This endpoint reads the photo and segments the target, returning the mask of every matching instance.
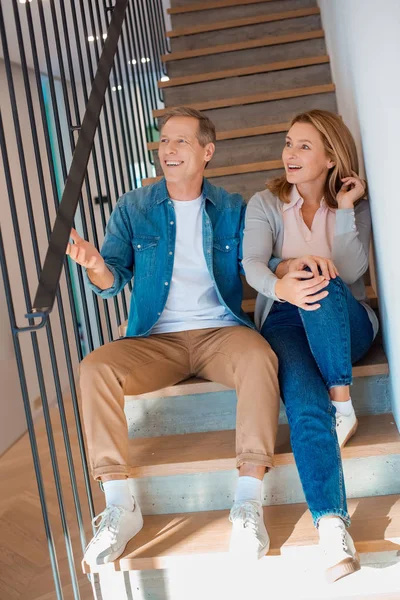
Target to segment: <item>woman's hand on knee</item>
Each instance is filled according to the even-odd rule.
[[[288,272],[301,271],[308,267],[314,276],[317,277],[321,274],[326,280],[335,279],[339,274],[337,269],[332,260],[322,257],[310,255],[307,255],[302,257],[290,259],[288,266]]]
[[[328,295],[328,291],[323,289],[329,284],[329,280],[318,274],[316,278],[312,272],[298,270],[300,271],[291,271],[282,278],[277,280],[275,288],[275,294],[280,300],[284,300],[307,311],[317,310],[321,305],[317,303]]]

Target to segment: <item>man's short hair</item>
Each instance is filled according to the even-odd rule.
[[[191,108],[182,106],[174,108],[168,109],[159,122],[159,131],[161,132],[166,123],[173,117],[189,117],[197,119],[199,123],[197,138],[201,146],[204,147],[208,144],[211,143],[215,144],[216,140],[216,135],[215,126],[211,120],[200,112]]]

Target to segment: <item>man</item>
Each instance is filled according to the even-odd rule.
[[[103,298],[115,296],[133,277],[133,289],[126,337],[97,349],[83,360],[80,371],[83,416],[92,473],[95,479],[102,482],[106,503],[97,533],[86,549],[84,559],[89,564],[101,564],[111,562],[121,555],[127,543],[143,526],[141,511],[129,488],[128,435],[124,409],[124,395],[137,395],[169,386],[195,375],[236,388],[238,400],[236,440],[238,484],[230,519],[234,525],[230,548],[260,557],[268,551],[269,539],[263,520],[261,501],[261,486],[265,471],[272,467],[279,410],[277,359],[268,344],[254,329],[254,325],[242,310],[241,257],[241,240],[244,223],[245,204],[241,196],[213,186],[202,176],[215,151],[215,128],[210,120],[197,111],[184,107],[170,110],[162,120],[159,156],[165,178],[158,183],[128,193],[121,197],[109,221],[101,254],[73,231],[67,254],[86,269],[92,289]]]

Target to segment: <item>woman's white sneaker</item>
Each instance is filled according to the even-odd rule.
[[[233,504],[229,518],[232,523],[232,529],[230,545],[230,553],[244,559],[256,560],[262,557],[269,551],[270,541],[263,519],[263,511],[261,503],[251,500]]]
[[[90,566],[95,566],[108,563],[117,559],[124,551],[127,544],[143,527],[143,517],[139,506],[134,500],[134,506],[133,511],[129,511],[122,507],[118,506],[110,505],[101,513],[93,519],[93,525],[98,528],[96,534],[87,547],[85,551],[83,561]]]
[[[359,570],[360,566],[359,556],[355,548],[354,543],[350,535],[347,531],[344,522],[338,517],[324,518],[319,521],[319,533],[320,539],[319,544],[323,554],[326,572],[326,578],[330,584],[342,578]]]
[[[337,410],[336,415],[336,429],[339,445],[341,449],[355,433],[357,429],[358,423],[355,413],[353,409],[349,416],[341,414]]]

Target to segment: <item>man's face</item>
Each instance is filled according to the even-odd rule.
[[[214,144],[210,143],[203,147],[201,146],[197,137],[199,123],[197,119],[192,117],[181,117],[176,116],[169,119],[162,129],[161,134],[159,148],[159,157],[162,169],[167,182],[178,183],[188,181],[203,174],[206,163],[210,161],[213,155],[215,148]]]

